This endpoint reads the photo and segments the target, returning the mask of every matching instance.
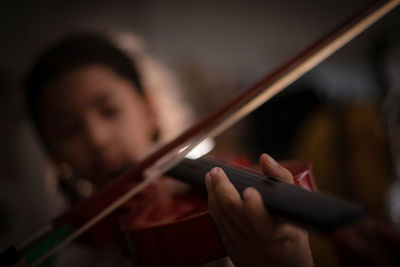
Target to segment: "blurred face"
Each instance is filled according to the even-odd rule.
[[[46,141],[51,151],[57,160],[68,163],[78,174],[97,183],[101,183],[114,176],[126,167],[139,161],[150,148],[155,130],[154,117],[148,104],[138,92],[132,83],[104,65],[97,64],[86,66],[65,74],[51,82],[42,92],[40,106],[40,120]]]

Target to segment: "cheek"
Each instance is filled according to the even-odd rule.
[[[152,138],[153,133],[151,121],[144,112],[140,112],[139,111],[127,113],[131,115],[126,116],[124,120],[121,119],[118,133],[121,144],[126,153],[130,158],[132,160],[136,162],[144,157],[149,150],[153,143]]]

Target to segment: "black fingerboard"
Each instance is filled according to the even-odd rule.
[[[213,167],[219,167],[223,169],[236,189],[242,194],[243,190],[248,187],[254,187],[261,193],[264,204],[273,215],[278,216],[292,223],[307,229],[323,232],[330,232],[356,221],[365,216],[365,211],[361,206],[335,197],[320,193],[312,192],[303,189],[298,186],[281,181],[275,178],[269,177],[257,172],[233,167],[207,158],[202,158],[195,160],[185,159],[180,163],[165,174],[199,188],[205,188],[205,174],[210,171]]]

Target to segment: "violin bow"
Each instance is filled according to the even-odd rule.
[[[32,266],[37,266],[49,257],[68,244],[119,207],[128,200],[139,193],[164,173],[176,165],[195,147],[207,138],[214,137],[227,129],[256,109],[327,58],[361,33],[400,4],[400,0],[392,0],[388,1],[377,1],[372,4],[328,34],[304,50],[291,60],[282,65],[273,72],[252,85],[224,106],[208,116],[176,138],[159,149],[123,175],[95,194],[90,203],[101,198],[109,192],[133,177],[140,177],[144,178],[139,184],[109,201],[103,209],[63,240],[32,261]],[[90,204],[77,205],[71,212],[70,216],[80,209]]]

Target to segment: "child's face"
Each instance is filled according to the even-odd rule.
[[[104,65],[96,64],[86,66],[65,74],[51,82],[43,91],[40,104],[40,119],[46,141],[57,160],[67,162],[81,176],[100,183],[113,176],[122,169],[142,158],[152,144],[152,140],[155,130],[154,117],[148,104],[139,94],[132,83]]]

